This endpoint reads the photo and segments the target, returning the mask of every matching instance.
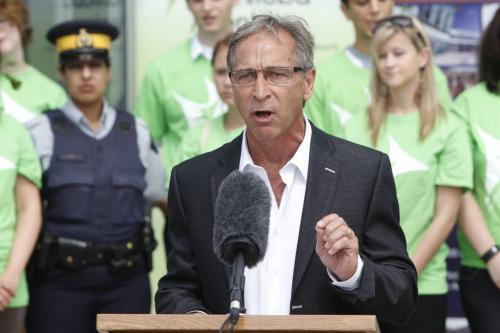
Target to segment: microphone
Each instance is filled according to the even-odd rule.
[[[263,259],[267,248],[271,203],[271,199],[268,188],[262,179],[252,172],[241,172],[237,170],[231,173],[221,184],[215,204],[215,219],[213,233],[213,243],[214,251],[218,259],[227,265],[232,266],[232,270],[230,290],[230,319],[232,324],[236,325],[242,305],[244,286],[244,266],[251,268]]]

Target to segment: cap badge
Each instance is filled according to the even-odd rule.
[[[85,28],[81,28],[77,37],[76,42],[76,46],[77,48],[92,47],[93,45],[93,40],[91,34],[89,34]]]

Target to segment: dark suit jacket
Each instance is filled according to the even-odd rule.
[[[394,182],[388,157],[384,154],[328,135],[312,126],[312,133],[308,176],[295,262],[290,309],[290,314],[375,314],[380,321],[395,323],[404,322],[415,310],[417,296],[416,271],[407,254],[405,238],[399,225],[399,211]],[[212,152],[196,157],[173,168],[169,191],[169,212],[167,238],[167,275],[160,280],[155,300],[157,313],[184,313],[194,310],[200,310],[211,313],[227,313],[229,308],[228,278],[229,271],[214,255],[212,246],[214,206],[219,186],[228,174],[239,167],[242,135],[237,139]],[[346,221],[359,239],[360,255],[364,262],[359,288],[351,293],[333,286],[324,266],[315,253],[316,233],[315,222],[330,213],[336,213]]]

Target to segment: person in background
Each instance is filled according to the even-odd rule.
[[[183,138],[180,152],[182,155],[180,160],[184,160],[215,149],[232,140],[240,133],[245,124],[236,107],[233,96],[232,86],[228,75],[227,66],[227,53],[230,39],[233,34],[229,34],[217,42],[214,48],[214,52],[212,57],[213,75],[214,82],[221,100],[227,110],[224,114],[212,120],[206,120],[198,125],[191,128],[187,131]]]
[[[224,111],[221,106],[212,78],[211,59],[215,43],[232,30],[231,19],[231,11],[239,0],[186,0],[187,7],[194,17],[198,31],[193,37],[167,52],[151,63],[147,69],[138,95],[134,110],[134,114],[144,119],[148,125],[154,140],[161,144],[162,159],[165,167],[167,183],[173,166],[179,162],[181,141],[188,128],[205,119],[212,119],[221,115]]]
[[[352,116],[358,113],[366,112],[367,108],[372,98],[369,86],[372,62],[372,56],[369,49],[373,39],[373,28],[379,20],[392,15],[395,0],[341,0],[341,9],[347,19],[352,22],[355,34],[355,40],[354,44],[332,55],[318,66],[318,75],[313,95],[306,107],[306,113],[311,121],[328,133],[339,136],[343,135],[345,125]],[[436,67],[433,67],[434,76],[438,94],[438,99],[445,110],[447,111],[452,101],[449,91],[446,77],[443,72]]]
[[[28,301],[28,290],[24,271],[38,236],[41,224],[41,204],[38,188],[41,184],[41,171],[37,155],[30,138],[25,128],[13,118],[5,113],[1,99],[0,100],[0,333],[20,333],[23,327]]]
[[[30,333],[56,333],[60,332],[87,333],[96,331],[96,313],[150,313],[150,289],[148,272],[151,268],[151,253],[155,245],[150,224],[146,220],[149,204],[165,200],[164,175],[160,160],[145,124],[128,113],[116,110],[107,103],[104,96],[111,77],[110,51],[111,41],[120,34],[116,27],[105,21],[85,20],[74,20],[61,23],[51,28],[46,36],[59,52],[60,74],[70,98],[62,109],[45,112],[42,116],[27,124],[42,164],[43,174],[42,198],[44,203],[44,217],[42,234],[31,261],[33,271],[30,277],[30,303],[27,316],[27,328]]]
[[[500,101],[500,9],[498,9],[483,35],[479,52],[479,82],[462,93],[457,99],[453,109],[466,123],[471,141],[474,169],[474,189],[463,196],[459,219],[459,242],[461,254],[460,291],[463,307],[472,332],[491,333],[500,331],[500,318],[497,311],[500,307],[500,165]]]
[[[30,26],[28,8],[23,0],[0,0],[0,72],[4,74],[0,78],[0,97],[3,101],[4,111],[23,123],[33,119],[40,113],[45,110],[61,107],[66,102],[66,94],[61,86],[50,79],[35,68],[27,63],[25,59],[26,48],[31,40],[32,30]],[[13,80],[14,86],[8,82],[8,79]]]
[[[398,220],[398,205],[388,155],[331,136],[318,129],[303,116],[303,105],[312,94],[316,72],[313,60],[314,40],[304,21],[294,16],[279,17],[268,15],[259,15],[237,29],[229,44],[228,65],[236,106],[247,127],[237,138],[218,149],[181,163],[173,168],[169,191],[169,216],[167,237],[168,265],[167,274],[159,282],[155,300],[157,313],[227,313],[229,306],[227,267],[218,260],[213,250],[214,205],[221,182],[235,170],[252,173],[263,180],[270,195],[269,239],[263,260],[254,267],[245,269],[244,306],[248,314],[275,315],[302,314],[375,314],[381,322],[402,323],[411,315],[416,305],[416,271],[406,251],[406,242]]]
[[[404,326],[387,325],[381,332],[410,332],[442,333],[446,331],[445,325],[447,309],[446,259],[448,250],[445,241],[456,220],[463,191],[472,186],[472,159],[469,151],[466,131],[461,121],[450,112],[445,112],[436,99],[430,43],[419,21],[407,16],[391,16],[379,21],[374,31],[372,50],[374,65],[371,88],[373,99],[367,112],[356,115],[347,124],[345,132],[347,139],[385,152],[390,156],[400,209],[400,222],[406,237],[409,253],[418,273],[418,288],[419,294],[417,311]]]

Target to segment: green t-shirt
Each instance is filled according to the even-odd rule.
[[[67,98],[64,89],[57,83],[52,80],[32,66],[28,65],[27,69],[11,76],[21,82],[20,86],[16,91],[5,76],[0,75],[0,96],[3,102],[5,112],[13,117],[21,123],[25,123],[33,119],[42,112],[50,109],[59,108],[63,106]]]
[[[488,92],[484,83],[480,83],[463,92],[456,100],[453,109],[466,123],[471,142],[474,168],[474,188],[472,192],[480,207],[486,223],[497,244],[500,244],[500,123],[500,96]],[[459,241],[462,258],[462,265],[479,268],[486,268],[485,264],[480,260],[479,256],[461,232],[459,232]]]
[[[204,121],[193,127],[188,130],[183,138],[180,151],[181,155],[180,160],[185,160],[196,156],[200,154],[208,152],[218,148],[224,144],[232,140],[242,132],[242,128],[230,131],[227,131],[224,127],[225,115],[221,115],[212,121]]]
[[[150,64],[145,74],[135,107],[134,113],[145,120],[150,129],[153,138],[157,141],[161,141],[162,157],[168,181],[172,167],[180,162],[178,150],[183,136],[187,129],[204,119],[209,119],[220,115],[223,111],[216,107],[220,105],[219,97],[212,79],[212,71],[210,62],[202,56],[197,57],[196,60],[192,60],[191,51],[191,39],[171,50]]]
[[[460,120],[449,112],[445,118],[440,118],[432,132],[422,142],[419,138],[420,122],[420,116],[418,112],[405,115],[388,115],[379,135],[377,149],[388,154],[391,161],[392,169],[395,181],[400,211],[400,223],[405,234],[410,255],[414,253],[424,232],[433,221],[436,197],[436,186],[448,186],[464,188],[472,188],[472,158],[467,148],[469,143],[465,128]],[[435,255],[419,275],[418,288],[420,294],[442,294],[447,292],[446,269],[447,245],[443,244]],[[357,143],[367,146],[372,147],[367,112],[354,116],[345,127],[346,138]]]
[[[336,53],[318,66],[313,97],[307,102],[305,110],[307,116],[316,126],[330,134],[338,136],[343,136],[344,128],[345,125],[353,115],[366,111],[367,107],[371,100],[371,96],[369,86],[371,78],[371,69],[362,66],[347,49]],[[447,80],[443,72],[438,68],[434,66],[434,72],[438,94],[438,98],[445,111],[450,108],[452,100],[448,87]]]
[[[0,225],[0,275],[4,272],[8,261],[13,243],[16,227],[15,183],[18,175],[23,176],[35,184],[40,188],[41,182],[41,169],[39,164],[39,160],[30,137],[26,129],[18,122],[10,116],[0,112]],[[9,307],[15,307],[26,306],[28,303],[28,295],[26,281],[23,273],[15,297],[9,305]]]

